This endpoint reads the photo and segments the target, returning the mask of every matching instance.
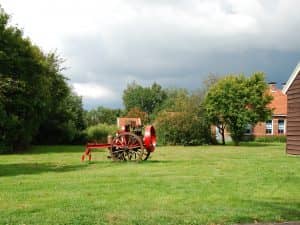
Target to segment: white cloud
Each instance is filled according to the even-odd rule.
[[[114,98],[115,96],[113,92],[109,89],[100,85],[93,83],[73,83],[72,85],[74,90],[78,95],[88,99],[99,99]]]

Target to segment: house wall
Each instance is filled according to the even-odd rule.
[[[274,115],[272,119],[273,123],[273,133],[271,134],[266,134],[266,123],[264,122],[257,123],[256,126],[252,128],[252,130],[251,134],[245,134],[245,140],[246,140],[248,135],[251,140],[251,136],[257,137],[274,136],[285,136],[287,131],[287,120],[286,116],[280,116]],[[218,130],[215,126],[211,126],[211,130],[213,137],[216,137],[217,142],[221,142],[221,136]],[[285,127],[284,132],[283,134],[278,133],[279,124],[278,121],[280,120],[284,120]],[[230,134],[226,129],[225,132],[225,141],[232,141]],[[299,121],[300,123],[300,119],[299,117]]]
[[[265,132],[266,128],[265,127],[265,123],[263,122],[261,122],[257,124],[253,129],[253,133],[254,135],[259,137],[260,136],[265,136]]]
[[[273,133],[271,134],[266,134],[266,124],[265,122],[261,122],[256,125],[253,129],[253,134],[255,137],[272,136],[277,136],[286,135],[286,131],[287,121],[285,116],[278,116],[274,115],[272,119],[273,123]],[[284,120],[285,126],[285,132],[283,134],[279,134],[278,131],[279,125],[278,121],[280,120]]]
[[[300,155],[300,74],[298,73],[295,79],[292,84],[289,88],[287,92],[288,103],[287,130],[287,142],[286,149],[287,153]]]

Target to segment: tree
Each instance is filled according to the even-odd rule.
[[[164,144],[174,144],[193,145],[197,145],[211,142],[210,141],[210,136],[208,123],[206,122],[201,104],[203,99],[202,92],[190,94],[184,89],[173,89],[167,91],[168,97],[160,111],[155,119],[155,123],[160,142]]]
[[[62,68],[61,69],[62,60],[54,53],[45,54],[40,48],[32,44],[29,38],[24,38],[21,30],[17,27],[8,25],[9,17],[0,7],[0,117],[0,144],[12,150],[24,150],[33,140],[36,136],[43,135],[47,136],[49,133],[44,131],[48,129],[56,130],[58,127],[65,126],[66,130],[70,131],[69,134],[75,130],[75,133],[84,127],[83,122],[83,111],[81,101],[78,97],[71,93],[71,89],[66,82],[66,78],[61,74]],[[56,133],[57,137],[63,136]]]
[[[224,121],[219,119],[220,118],[214,117],[216,118],[210,118],[211,121],[215,121],[214,124],[218,129],[218,131],[221,135],[222,140],[222,144],[225,145],[225,137],[226,125]],[[212,86],[216,84],[221,78],[221,77],[215,74],[210,73],[204,81],[205,88],[204,89],[205,94],[211,87]]]
[[[243,75],[229,75],[215,83],[208,91],[204,102],[207,118],[213,125],[218,126],[222,125],[221,129],[228,129],[235,144],[238,146],[243,136],[247,125],[254,125],[260,121],[264,121],[271,116],[272,110],[266,106],[272,101],[272,97],[268,92],[268,87],[265,81],[265,77],[263,73],[255,73],[248,78]]]
[[[158,107],[155,109],[158,111],[166,110],[171,111],[179,111],[186,110],[185,105],[186,107],[186,102],[189,98],[189,92],[185,89],[173,88],[175,89],[168,89],[165,91],[167,96],[164,102]]]
[[[132,118],[140,118],[142,123],[143,124],[147,124],[149,121],[149,115],[145,112],[144,112],[138,108],[136,107],[132,108],[127,113],[125,117]]]
[[[31,113],[31,107],[23,98],[27,96],[26,86],[24,82],[20,81],[16,81],[10,78],[0,76],[0,124],[0,143],[7,145],[11,148],[15,149],[18,147],[15,143],[21,139],[25,142],[30,141],[31,137],[30,132],[26,132],[26,127],[30,125],[31,121],[26,121],[25,119],[26,113]],[[15,98],[11,98],[12,95]]]
[[[87,122],[87,126],[91,126],[99,124],[104,124],[115,125],[117,120],[117,117],[120,117],[122,114],[123,113],[121,109],[114,109],[106,108],[102,106],[101,106],[96,109],[93,109],[87,112],[86,111],[85,117]]]
[[[123,93],[123,103],[127,112],[136,107],[149,114],[149,115],[153,113],[157,107],[158,107],[163,103],[167,96],[166,93],[159,84],[155,83],[154,83],[149,87],[143,87],[135,82],[129,84]]]
[[[84,111],[82,105],[82,101],[81,97],[80,97],[69,91],[68,91],[66,96],[55,104],[56,106],[51,108],[51,110],[48,115],[47,119],[42,122],[39,128],[39,130],[35,139],[35,143],[40,144],[60,144],[81,143],[85,141],[82,132],[86,127],[84,116]]]

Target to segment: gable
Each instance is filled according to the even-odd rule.
[[[300,71],[300,63],[298,63],[298,64],[291,75],[290,76],[290,77],[283,89],[283,93],[286,94],[287,94],[288,89],[289,90],[297,76],[299,75]]]

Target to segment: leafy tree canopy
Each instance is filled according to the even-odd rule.
[[[227,76],[211,86],[207,93],[204,103],[208,120],[213,124],[217,126],[220,124],[225,124],[230,132],[234,142],[238,145],[244,134],[247,125],[254,125],[260,121],[264,121],[271,116],[272,110],[266,106],[272,101],[272,97],[268,92],[268,87],[265,81],[265,77],[263,73],[255,73],[249,77],[242,75],[231,75]]]
[[[122,114],[122,110],[120,109],[112,109],[101,106],[99,107],[91,110],[87,112],[86,111],[85,118],[86,116],[87,125],[90,126],[96,125],[102,123],[100,124],[104,124],[115,125],[117,122],[117,117],[120,117]]]
[[[138,108],[136,107],[129,109],[129,112],[127,112],[126,117],[131,118],[140,118],[142,122],[143,125],[147,125],[145,124],[149,123],[149,115],[145,112],[144,112]]]
[[[54,53],[45,54],[40,48],[32,44],[29,38],[24,38],[21,30],[15,26],[9,25],[9,16],[0,8],[0,117],[0,144],[4,145],[13,150],[23,150],[31,143],[38,133],[45,136],[50,135],[42,127],[47,125],[51,125],[50,129],[54,129],[60,127],[64,123],[69,123],[73,119],[74,126],[72,132],[78,133],[83,126],[82,107],[81,100],[72,94],[69,86],[67,85],[65,77],[61,74],[62,68],[61,69],[62,60]],[[61,120],[62,115],[69,115],[67,120]],[[71,132],[68,125],[65,133],[67,136]],[[73,113],[77,113],[76,117]]]
[[[166,93],[159,84],[155,83],[154,83],[149,87],[144,87],[140,85],[135,82],[129,84],[123,93],[123,103],[127,112],[136,107],[143,111],[144,112],[148,113],[149,115],[153,113],[155,109],[161,105],[167,97]]]
[[[211,142],[210,141],[210,136],[209,127],[204,116],[202,105],[203,96],[201,92],[197,92],[190,94],[187,90],[183,89],[171,89],[167,91],[168,98],[162,106],[155,120],[155,124],[157,128],[157,132],[159,137],[159,141],[164,144],[174,144],[193,145],[197,145]]]

